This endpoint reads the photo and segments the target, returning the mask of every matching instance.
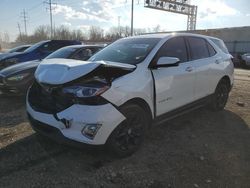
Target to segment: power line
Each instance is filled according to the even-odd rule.
[[[27,37],[27,13],[24,8],[22,13],[21,11],[21,16],[23,19],[25,30],[25,34]]]

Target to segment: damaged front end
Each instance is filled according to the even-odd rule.
[[[36,72],[36,80],[30,89],[27,98],[28,114],[33,118],[39,121],[58,128],[64,136],[74,140],[96,144],[104,144],[107,139],[102,137],[100,138],[94,139],[98,131],[104,131],[107,137],[115,127],[125,119],[123,115],[108,101],[104,97],[100,96],[111,87],[114,80],[135,70],[136,66],[117,63],[105,62],[84,62],[83,65],[66,66],[65,64],[52,65],[52,70],[48,70],[49,66],[46,64],[46,69],[43,67],[38,68]],[[55,71],[57,75],[61,75],[49,80]],[[40,114],[45,114],[51,117],[49,118],[39,118],[45,115]],[[82,69],[84,73],[82,76],[77,69]],[[53,117],[54,119],[52,123],[46,121]],[[110,126],[109,130],[102,125]],[[75,75],[70,74],[79,74],[77,79]],[[89,67],[89,71],[85,70]],[[94,63],[91,66],[90,63]]]
[[[45,73],[37,68],[36,75],[37,81],[35,81],[31,88],[29,92],[28,98],[30,103],[34,109],[38,110],[45,113],[51,113],[55,114],[75,104],[86,105],[101,105],[106,104],[109,102],[100,95],[111,87],[113,80],[118,78],[135,70],[136,66],[130,65],[125,65],[118,63],[106,62],[100,61],[102,62],[95,62],[95,68],[91,68],[89,72],[85,69],[85,75],[81,75],[78,79],[70,80],[75,77],[68,75],[75,73],[70,71],[71,67],[67,67],[67,74],[61,73],[64,77],[61,81],[61,83],[57,83],[59,78],[52,78],[56,80],[55,85],[53,80],[45,80],[45,78],[51,77]],[[57,67],[61,67],[59,65],[53,69],[57,72]],[[80,68],[85,66],[79,65]],[[77,66],[72,68],[77,69]],[[49,74],[53,74],[50,71]],[[40,68],[43,70],[45,68]]]

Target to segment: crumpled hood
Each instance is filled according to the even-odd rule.
[[[90,73],[94,70],[101,66],[105,67],[106,68],[115,68],[130,71],[132,71],[137,67],[134,65],[119,63],[104,61],[97,61],[93,62],[68,59],[46,59],[42,61],[42,62],[38,67],[35,73],[35,77],[38,82],[46,84],[57,85],[63,84],[69,82],[86,75]]]

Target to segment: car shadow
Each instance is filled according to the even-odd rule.
[[[94,170],[102,167],[106,163],[110,162],[117,159],[111,155],[106,153],[105,147],[99,147],[84,145],[71,145],[63,144],[54,141],[38,134],[35,133],[15,142],[1,149],[0,150],[0,178],[7,176],[11,176],[12,173],[17,173],[21,171],[29,169],[52,160],[53,161],[60,160],[60,158],[63,158],[64,162],[70,161],[77,164],[81,161],[86,171],[87,170]]]
[[[0,127],[4,127],[6,128],[13,127],[21,123],[23,123],[27,121],[26,116],[25,105],[25,101],[24,97],[12,97],[0,96],[0,117],[1,115],[0,122]]]
[[[133,185],[132,182],[136,180],[138,173],[145,178],[153,178],[157,181],[158,185],[166,185],[169,181],[172,187],[193,187],[194,181],[202,187],[207,187],[206,178],[213,181],[209,186],[216,187],[233,185],[228,187],[241,187],[250,183],[249,178],[250,131],[245,121],[235,113],[227,110],[220,112],[214,113],[204,109],[200,109],[166,122],[157,126],[151,128],[142,148],[136,153],[130,157],[118,160],[106,151],[103,147],[99,148],[82,146],[83,147],[71,147],[59,144],[46,138],[33,134],[5,147],[0,150],[0,179],[14,180],[21,172],[31,176],[36,179],[29,181],[51,181],[51,175],[55,179],[59,179],[59,183],[73,178],[76,185],[83,180],[76,180],[74,178],[79,175],[91,178],[96,177],[96,172],[101,173],[100,177],[100,181],[106,181],[105,172],[100,170],[110,167],[119,169],[121,165],[125,168],[132,168],[132,179],[126,185]],[[39,173],[34,172],[41,171],[46,174],[40,180]]]

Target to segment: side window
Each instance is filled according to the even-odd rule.
[[[49,42],[43,45],[41,49],[46,52],[53,52],[63,47],[67,46],[67,44],[62,42],[56,42],[52,41],[54,42]]]
[[[229,54],[228,50],[223,41],[221,40],[210,38],[224,53]]]
[[[49,50],[50,43],[48,42],[47,42],[40,47],[39,48],[41,51],[46,52]]]
[[[215,50],[212,45],[208,42],[207,41],[207,45],[210,57],[214,56],[217,52]]]
[[[52,52],[57,50],[61,48],[69,45],[69,42],[68,44],[64,42],[51,42],[50,44],[50,48],[49,48],[51,52],[52,50]]]
[[[74,54],[72,58],[74,59],[86,61],[87,60],[95,53],[96,53],[98,49],[92,48],[84,48],[86,49],[82,49],[75,54]]]
[[[175,57],[180,59],[180,62],[186,62],[188,58],[187,59],[187,54],[186,45],[183,37],[177,37],[170,39],[161,47],[157,56],[159,57],[157,58],[164,57]]]
[[[205,39],[197,37],[187,37],[189,43],[192,59],[193,60],[194,60],[210,57],[210,55],[207,47],[207,43]]]

